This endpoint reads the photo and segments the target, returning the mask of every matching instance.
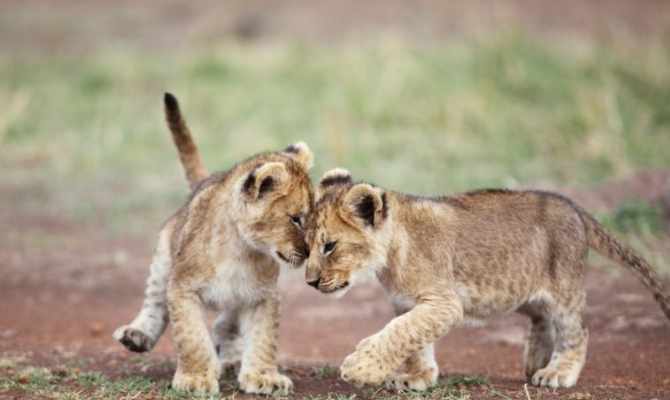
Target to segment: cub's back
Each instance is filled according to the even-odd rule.
[[[500,230],[499,234],[504,235],[507,230],[527,229],[562,230],[569,226],[574,230],[580,228],[583,232],[583,226],[578,209],[571,200],[556,193],[539,191],[484,190],[465,193],[444,199],[456,212],[458,224],[463,228],[473,228],[482,229],[486,232]]]
[[[585,228],[578,210],[570,200],[560,195],[548,192],[527,191],[487,190],[466,193],[449,198],[449,204],[453,208],[455,217],[446,228],[452,232],[453,250],[457,262],[473,266],[478,265],[486,269],[543,269],[549,261],[559,253],[583,253],[587,248]]]

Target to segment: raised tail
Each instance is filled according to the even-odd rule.
[[[179,156],[191,189],[195,188],[199,182],[206,178],[209,174],[202,161],[200,154],[187,125],[181,114],[178,102],[175,96],[169,93],[165,93],[164,98],[166,120],[172,134],[173,140],[177,148]]]
[[[610,234],[605,229],[598,221],[584,210],[579,210],[586,225],[589,246],[600,254],[617,262],[628,269],[633,270],[637,272],[642,282],[652,293],[655,299],[659,304],[667,318],[670,319],[670,295],[665,291],[662,283],[658,275],[647,261],[639,255],[631,248],[618,241]]]

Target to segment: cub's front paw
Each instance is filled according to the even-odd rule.
[[[386,380],[385,385],[388,389],[401,391],[406,390],[424,391],[433,386],[437,383],[438,376],[438,372],[436,368],[432,368],[420,372],[411,374],[407,373],[401,373],[395,374]]]
[[[575,385],[579,376],[579,371],[575,371],[568,369],[562,370],[548,366],[537,371],[533,376],[531,380],[532,384],[539,386],[544,386],[552,388],[556,388],[560,387],[569,388]]]
[[[238,379],[239,383],[240,389],[246,393],[263,394],[279,394],[286,395],[291,392],[293,388],[293,384],[290,378],[275,371],[260,371],[258,372],[247,372],[241,373]]]
[[[155,344],[155,340],[141,330],[128,325],[124,325],[116,329],[112,336],[116,340],[129,350],[135,352],[146,352],[151,350]]]
[[[378,352],[364,348],[360,348],[345,358],[340,368],[340,374],[342,379],[357,386],[361,386],[365,384],[376,385],[381,384],[391,371],[384,363],[384,361],[379,357]]]
[[[177,372],[174,377],[172,383],[172,388],[178,390],[198,393],[203,394],[215,394],[219,393],[219,386],[217,378],[212,374],[207,373],[202,375],[196,374],[188,374]]]

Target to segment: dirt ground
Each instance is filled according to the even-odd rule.
[[[53,368],[75,364],[87,369],[101,371],[111,377],[139,375],[168,383],[174,370],[169,334],[164,337],[151,355],[139,356],[129,353],[110,338],[113,329],[131,318],[140,306],[153,238],[114,238],[93,226],[82,225],[54,216],[17,214],[4,207],[0,212],[0,226],[5,227],[0,245],[0,356],[18,358],[27,365],[41,365]],[[530,398],[614,399],[670,399],[670,326],[655,303],[633,275],[621,269],[593,267],[587,280],[589,298],[585,319],[591,335],[588,359],[578,387],[568,390],[529,389]],[[282,274],[281,360],[294,380],[297,394],[303,396],[331,393],[356,394],[361,398],[379,396],[381,392],[357,391],[337,379],[337,370],[320,366],[336,366],[354,347],[359,340],[376,331],[392,318],[391,309],[379,287],[371,285],[354,289],[344,299],[336,300],[323,296],[302,282],[302,270]],[[527,321],[520,316],[512,315],[485,322],[475,321],[450,333],[436,348],[443,376],[484,376],[487,383],[466,388],[473,398],[524,398],[521,356]],[[586,192],[572,191],[572,195],[586,203],[597,204],[602,193],[609,193],[608,199],[636,196],[631,188],[645,180],[670,183],[670,172],[651,172]],[[7,199],[23,197],[15,188],[2,188],[2,196]],[[25,397],[25,393],[16,390],[0,394],[0,398]],[[655,197],[644,190],[637,197]]]

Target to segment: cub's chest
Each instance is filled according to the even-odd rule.
[[[201,297],[204,303],[210,307],[218,309],[229,307],[235,307],[242,304],[255,302],[261,299],[275,288],[276,282],[270,282],[260,277],[254,266],[244,262],[236,261],[228,261],[219,264],[216,268],[216,272],[214,278],[207,282],[200,292]]]

